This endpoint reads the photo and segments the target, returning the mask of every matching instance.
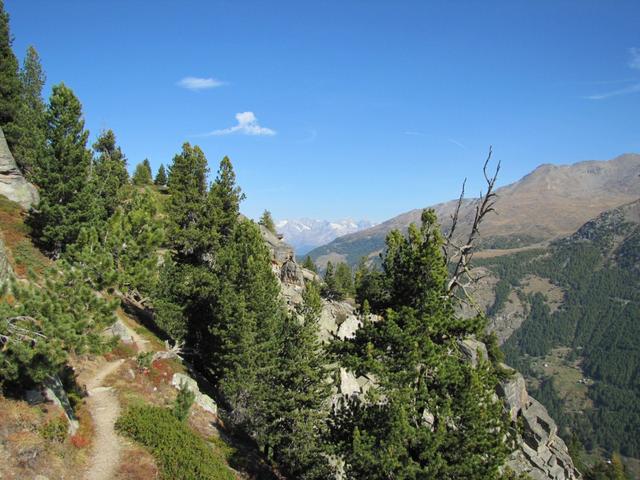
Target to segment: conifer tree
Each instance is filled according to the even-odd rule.
[[[302,267],[306,269],[311,271],[315,273],[317,273],[317,267],[309,255],[307,255],[304,260]]]
[[[204,227],[204,219],[213,213],[206,208],[207,194],[206,178],[208,171],[207,160],[201,149],[197,146],[192,147],[189,143],[185,143],[182,148],[182,152],[174,157],[172,164],[169,168],[168,185],[171,196],[168,207],[168,216],[171,221],[169,238],[172,246],[182,260],[191,257],[196,262],[201,261],[201,255],[210,250],[211,244],[206,237],[211,231]]]
[[[115,304],[98,297],[87,281],[84,271],[61,261],[47,273],[41,286],[35,283],[26,284],[15,282],[11,288],[11,297],[4,296],[0,298],[0,378],[10,387],[26,388],[41,382],[48,376],[57,374],[66,362],[68,353],[80,354],[90,351],[98,351],[103,345],[101,331],[115,321]]]
[[[5,135],[9,147],[13,152],[20,139],[22,133],[17,122],[20,107],[21,87],[18,68],[18,61],[12,49],[12,45],[13,39],[10,32],[9,20],[9,16],[4,7],[4,1],[0,0],[0,125]]]
[[[329,464],[325,442],[327,433],[328,402],[331,392],[329,381],[329,361],[324,348],[319,339],[319,321],[322,308],[319,285],[311,281],[303,293],[303,303],[298,313],[301,318],[290,316],[285,320],[281,334],[282,344],[280,356],[280,366],[273,384],[269,386],[273,398],[260,410],[272,414],[266,433],[266,442],[270,447],[274,458],[288,477],[308,480],[332,478],[332,469]]]
[[[223,238],[227,238],[233,232],[233,227],[237,224],[239,211],[239,205],[244,200],[245,196],[236,184],[236,177],[230,159],[225,156],[220,163],[217,177],[211,187],[211,206],[217,210],[220,214],[220,218],[217,219],[219,232]]]
[[[336,290],[338,298],[352,297],[354,293],[353,275],[350,267],[346,263],[342,262],[337,265],[335,275]]]
[[[264,227],[269,231],[274,234],[277,234],[276,227],[270,211],[265,209],[258,223]]]
[[[152,184],[152,176],[149,162],[146,158],[145,160],[137,165],[134,171],[132,178],[133,184],[137,186],[146,186]]]
[[[322,290],[323,295],[330,299],[337,299],[336,296],[337,295],[336,286],[335,273],[333,264],[329,261],[326,266],[324,277],[324,284]]]
[[[156,177],[155,176],[154,184],[158,186],[165,186],[167,183],[167,177],[165,168],[163,164],[160,164]]]
[[[42,96],[42,91],[45,81],[45,77],[38,54],[34,47],[30,46],[27,51],[20,74],[21,87],[20,106],[18,111],[17,122],[20,126],[21,136],[13,151],[17,163],[25,174],[29,177],[35,164],[47,154],[46,147],[46,131],[45,106]]]
[[[182,383],[179,388],[178,393],[173,406],[172,412],[175,417],[180,421],[184,421],[188,418],[190,409],[194,402],[195,398],[195,393],[190,389],[186,383]]]
[[[89,181],[90,177],[91,155],[86,146],[89,132],[84,129],[81,104],[70,88],[62,83],[53,87],[50,103],[46,113],[46,129],[49,154],[37,162],[34,169],[33,180],[40,188],[41,199],[37,211],[32,211],[29,220],[34,237],[43,248],[55,257],[65,250],[67,246],[75,241],[82,228],[99,220],[100,210]]]
[[[65,258],[85,270],[95,289],[117,288],[126,295],[130,293],[140,293],[149,294],[154,291],[159,278],[158,257],[157,251],[164,239],[164,225],[158,214],[158,205],[152,193],[147,189],[141,191],[133,190],[104,225],[99,228],[92,226],[83,229],[77,242],[69,247]]]
[[[397,479],[430,478],[462,479],[467,478],[489,479],[500,478],[500,469],[507,452],[504,442],[506,427],[502,414],[502,406],[494,394],[497,378],[493,367],[486,361],[472,366],[460,352],[457,340],[482,331],[482,319],[463,320],[457,317],[450,299],[446,293],[448,273],[442,254],[443,240],[433,211],[424,211],[421,227],[410,226],[407,238],[395,230],[387,237],[387,252],[383,259],[385,285],[390,305],[380,322],[365,322],[354,338],[336,343],[336,352],[341,356],[343,365],[359,375],[374,375],[378,384],[368,392],[366,398],[358,397],[343,398],[333,417],[334,438],[345,461],[347,478]]]
[[[116,138],[114,132],[110,129],[101,133],[96,142],[94,143],[93,148],[97,155],[93,164],[91,183],[94,195],[100,206],[102,218],[105,220],[113,214],[119,202],[119,194],[124,186],[128,184],[127,160],[121,149],[116,143]]]

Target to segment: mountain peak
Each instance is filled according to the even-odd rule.
[[[281,219],[276,222],[276,227],[279,233],[283,234],[285,241],[293,246],[298,255],[303,255],[312,249],[330,242],[338,237],[363,230],[376,225],[376,223],[366,220],[355,220],[351,218],[346,218],[334,221],[306,218],[300,218],[296,219]]]

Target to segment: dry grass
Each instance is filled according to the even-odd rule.
[[[74,446],[72,439],[68,437],[63,442],[48,441],[42,436],[43,427],[48,423],[60,417],[63,413],[61,409],[49,404],[30,406],[25,402],[7,399],[0,396],[0,479],[7,480],[30,479],[39,474],[52,479],[77,478],[72,472],[82,472],[86,458],[84,451]],[[81,429],[86,428],[81,417]]]
[[[32,243],[29,237],[29,229],[24,223],[26,212],[17,204],[0,195],[0,229],[2,232],[4,242],[9,254],[9,259],[17,276],[23,278],[31,271],[37,274],[42,274],[46,267],[50,265],[50,260],[41,253]]]
[[[129,444],[123,453],[120,466],[114,480],[153,480],[161,478],[153,456],[143,448],[137,445],[133,445],[128,442]]]

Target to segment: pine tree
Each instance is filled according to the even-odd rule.
[[[182,383],[179,388],[178,393],[173,406],[172,412],[175,417],[180,421],[184,421],[188,418],[190,409],[194,402],[195,398],[195,393],[190,389],[186,383]]]
[[[165,186],[167,183],[167,177],[164,165],[162,164],[161,163],[154,181],[154,184],[158,186]]]
[[[337,265],[335,275],[336,291],[339,298],[353,297],[354,293],[353,275],[350,267],[346,263],[342,262]]]
[[[0,0],[0,126],[4,133],[10,149],[14,151],[19,142],[22,133],[17,122],[19,113],[21,94],[21,87],[18,68],[18,61],[12,49],[12,45],[13,39],[10,32],[9,19],[9,14],[5,11],[3,0]]]
[[[319,284],[312,282],[307,285],[302,297],[303,302],[299,312],[300,319],[290,316],[285,323],[282,334],[282,350],[280,356],[281,365],[278,372],[273,391],[278,393],[278,386],[282,391],[270,406],[278,420],[271,440],[274,457],[289,478],[312,479],[334,478],[327,457],[328,450],[325,442],[328,431],[327,423],[329,411],[327,400],[332,392],[328,379],[330,362],[324,347],[319,339],[319,323],[322,310],[322,303]]]
[[[213,238],[207,238],[208,234],[215,235],[208,228],[204,227],[204,219],[210,217],[211,211],[206,208],[207,198],[207,191],[206,178],[208,171],[207,160],[201,149],[197,146],[192,147],[189,143],[185,143],[182,148],[182,152],[174,157],[172,165],[169,167],[168,186],[171,195],[167,212],[171,223],[169,239],[172,246],[183,260],[187,257],[192,257],[193,262],[199,262],[203,254],[211,249]]]
[[[146,169],[148,173],[148,176],[150,179],[153,178],[153,174],[150,162],[147,158],[145,158],[142,163]]]
[[[458,318],[446,291],[448,273],[442,254],[443,240],[433,211],[424,211],[421,228],[410,226],[407,238],[395,231],[387,237],[387,252],[383,259],[385,286],[390,305],[380,322],[365,322],[354,338],[339,342],[334,346],[344,366],[360,375],[372,375],[378,383],[364,397],[343,398],[333,417],[334,438],[346,464],[347,478],[388,479],[438,478],[459,479],[469,478],[488,479],[500,478],[500,469],[507,452],[503,437],[506,432],[501,403],[495,399],[496,373],[488,361],[472,366],[459,351],[458,340],[483,330],[482,319],[465,320]]]
[[[136,165],[132,179],[133,184],[137,186],[146,186],[152,184],[152,176],[149,162],[146,158],[144,161]]]
[[[264,227],[269,231],[274,234],[277,234],[276,227],[270,211],[266,210],[265,209],[258,223]]]
[[[336,282],[334,268],[333,264],[329,261],[326,266],[324,277],[324,284],[322,290],[324,296],[330,299],[338,299],[337,296]]]
[[[303,293],[303,303],[298,311],[298,317],[291,315],[286,318],[278,335],[281,342],[278,367],[273,378],[264,384],[265,394],[260,396],[258,414],[264,423],[258,431],[258,441],[277,463],[288,478],[311,479],[331,478],[324,442],[327,429],[328,406],[327,401],[331,392],[328,366],[330,362],[319,339],[319,322],[322,306],[319,285],[310,282]]]
[[[311,271],[315,273],[317,273],[317,267],[309,255],[307,255],[304,260],[302,267],[306,269]]]
[[[371,268],[368,266],[367,259],[364,257],[360,259],[354,275],[354,286],[356,302],[362,306],[366,302],[374,313],[384,312],[389,302],[388,296],[384,286],[384,279],[382,273],[375,267]]]
[[[34,237],[41,246],[55,257],[65,250],[67,246],[75,241],[83,227],[96,222],[100,217],[100,210],[92,191],[90,181],[91,154],[86,147],[89,132],[84,129],[81,104],[71,90],[62,83],[53,87],[50,103],[46,114],[49,155],[39,160],[35,166],[32,179],[39,186],[41,198],[37,211],[31,211],[29,221]]]
[[[47,273],[42,284],[26,284],[15,282],[11,288],[11,297],[3,296],[0,300],[0,377],[7,383],[3,387],[27,388],[42,381],[48,376],[57,374],[66,362],[69,353],[80,354],[90,351],[98,351],[105,345],[101,332],[115,321],[115,304],[98,297],[87,281],[84,271],[61,261]]]
[[[99,228],[89,227],[83,229],[77,242],[70,246],[65,256],[71,262],[83,268],[92,282],[93,287],[97,290],[116,287],[124,294],[135,293],[151,294],[155,289],[159,278],[158,257],[157,251],[164,239],[164,225],[158,214],[158,205],[152,193],[146,189],[142,191],[133,190],[104,225]]]
[[[116,138],[113,130],[108,130],[101,133],[96,142],[94,143],[93,148],[97,155],[94,161],[91,178],[91,182],[93,193],[100,205],[102,211],[101,216],[105,220],[113,214],[119,202],[119,194],[124,186],[128,185],[127,160],[121,149],[116,143]]]
[[[236,184],[236,177],[230,159],[225,156],[220,163],[217,177],[211,187],[211,195],[210,195],[212,207],[216,209],[220,214],[218,221],[218,229],[223,238],[227,238],[232,233],[234,225],[236,225],[239,212],[239,205],[244,200],[245,196]]]
[[[20,74],[21,87],[20,106],[17,117],[17,123],[20,127],[21,136],[13,151],[17,163],[25,174],[29,177],[35,164],[46,155],[46,129],[45,106],[42,96],[42,91],[45,81],[45,77],[38,54],[34,47],[30,46],[27,51]]]

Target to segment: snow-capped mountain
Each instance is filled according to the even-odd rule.
[[[361,220],[345,219],[337,221],[332,221],[302,218],[303,219],[281,220],[276,222],[277,231],[284,236],[283,240],[292,245],[297,255],[304,255],[312,249],[330,242],[338,237],[372,227],[375,223],[365,220]]]

